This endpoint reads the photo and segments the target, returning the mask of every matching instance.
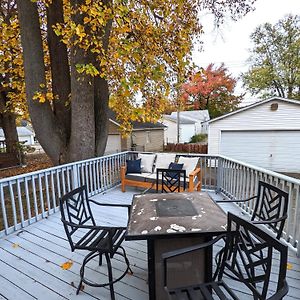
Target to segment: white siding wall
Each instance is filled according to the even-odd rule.
[[[180,142],[182,143],[189,142],[192,136],[195,135],[195,124],[181,124],[180,138]]]
[[[282,130],[284,129],[289,130],[300,130],[300,105],[289,103],[282,101],[274,100],[254,107],[209,124],[208,137],[208,153],[212,155],[220,154],[220,146],[221,130],[274,130],[278,129]],[[271,111],[270,106],[273,103],[278,103],[278,111]]]
[[[163,122],[163,124],[167,126],[166,130],[164,132],[164,142],[165,144],[170,143],[177,143],[177,123],[170,121],[166,119],[164,119]]]

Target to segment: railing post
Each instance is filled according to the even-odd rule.
[[[72,185],[73,189],[78,188],[79,186],[78,175],[78,171],[77,164],[74,164],[72,167]]]
[[[223,178],[223,158],[219,157],[218,158],[217,176],[216,189],[216,193],[220,193],[221,191],[221,186]]]

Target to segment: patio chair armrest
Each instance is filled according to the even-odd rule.
[[[229,203],[242,202],[246,202],[256,198],[257,197],[256,195],[249,198],[245,199],[226,200],[217,200],[214,202],[219,203]]]
[[[202,168],[198,167],[194,170],[189,174],[188,173],[189,181],[189,192],[191,192],[197,189],[197,191],[201,191],[202,187],[202,180],[201,173],[201,169]],[[198,181],[196,185],[195,184],[195,180],[197,177]]]
[[[94,201],[96,200],[88,199],[88,201],[93,203],[99,206],[117,207],[123,207],[128,209],[128,215],[130,214],[131,208],[131,204],[126,204],[110,203],[101,203]]]
[[[75,224],[71,222],[61,219],[62,223],[65,225],[70,226],[77,229],[94,229],[105,230],[109,231],[119,229],[125,230],[127,228],[122,226],[120,227],[109,226],[91,225],[81,225]]]
[[[163,266],[164,285],[166,288],[167,284],[167,260],[171,258],[179,256],[185,254],[195,251],[199,250],[204,249],[211,246],[221,239],[225,237],[226,235],[227,234],[223,234],[219,235],[213,239],[207,242],[200,244],[172,251],[166,252],[162,254]]]
[[[253,224],[270,224],[274,223],[279,222],[286,219],[287,217],[287,215],[285,215],[281,217],[276,219],[268,220],[264,220],[252,221]]]
[[[100,206],[105,206],[120,207],[131,207],[131,204],[127,204],[111,203],[106,203],[96,202],[95,200],[89,199],[88,201]]]
[[[189,176],[190,178],[190,176],[195,177],[200,171],[201,173],[201,168],[197,167],[199,168],[197,168],[190,173]]]

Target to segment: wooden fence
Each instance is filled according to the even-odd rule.
[[[169,143],[165,146],[164,150],[168,152],[177,152],[190,153],[194,153],[207,154],[207,144],[199,144],[195,143],[183,144],[181,143],[177,144]]]

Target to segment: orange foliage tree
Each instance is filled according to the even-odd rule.
[[[225,113],[235,110],[238,106],[242,99],[242,95],[233,95],[237,80],[232,77],[228,72],[227,68],[222,63],[220,67],[215,67],[214,64],[209,64],[206,68],[192,74],[187,82],[182,85],[182,99],[185,104],[193,109],[207,109],[209,112],[211,117],[216,117]]]

